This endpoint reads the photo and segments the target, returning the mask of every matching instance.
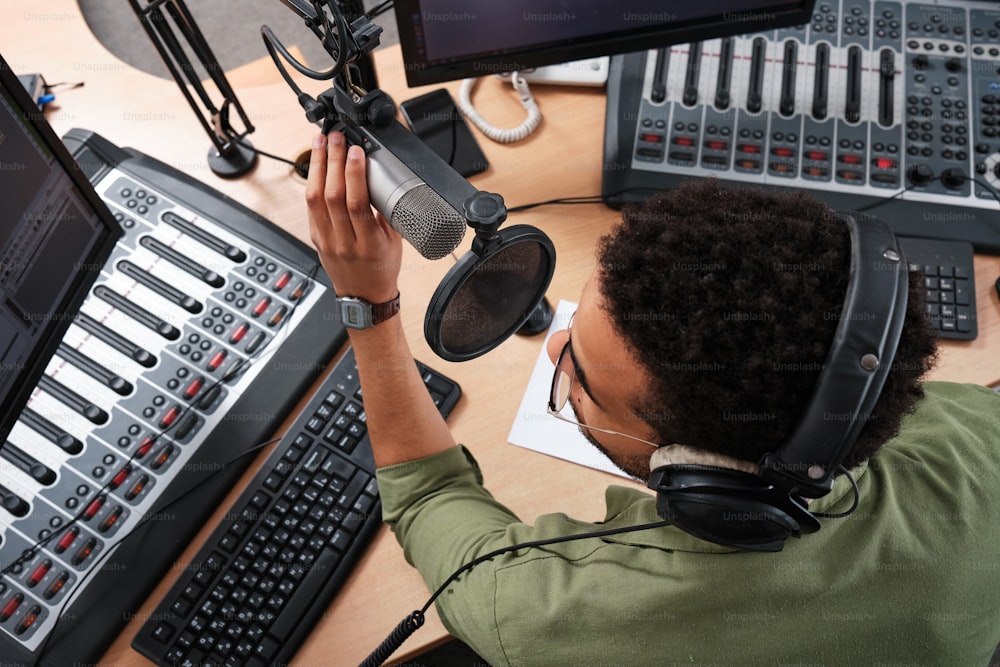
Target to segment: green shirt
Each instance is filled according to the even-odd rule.
[[[919,408],[905,419],[900,433],[866,464],[854,470],[861,493],[860,507],[846,519],[823,519],[820,532],[788,541],[780,553],[742,553],[698,539],[671,527],[521,551],[483,563],[451,585],[436,603],[445,626],[493,665],[593,666],[606,665],[986,665],[1000,639],[1000,395],[972,385],[928,383]],[[513,543],[659,520],[652,492],[615,486],[606,489],[607,513],[603,524],[581,523],[561,514],[540,516],[533,527],[523,523],[485,490],[477,467],[467,449],[456,447],[444,453],[378,470],[384,518],[432,591],[467,560]],[[842,512],[849,508],[854,496],[842,475],[829,495],[812,503],[815,512]]]

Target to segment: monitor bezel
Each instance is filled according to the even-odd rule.
[[[86,257],[81,258],[78,278],[58,306],[57,314],[76,313],[86,297],[123,232],[121,227],[105,203],[97,194],[88,178],[44,117],[44,113],[23,87],[17,75],[0,54],[0,84],[21,110],[22,117],[45,143],[60,164],[86,202],[96,213],[102,224],[102,229]],[[13,390],[5,397],[3,413],[0,417],[0,447],[2,447],[23,410],[72,321],[70,317],[52,317],[34,349],[26,358],[23,368],[19,369]]]
[[[583,41],[569,41],[541,44],[526,48],[513,49],[505,53],[486,57],[475,55],[447,61],[421,61],[412,22],[405,19],[420,10],[420,0],[395,0],[395,14],[407,85],[413,87],[567,62],[588,58],[638,51],[732,35],[764,31],[809,23],[816,0],[776,3],[774,8],[749,12],[740,20],[723,20],[727,13],[694,21],[658,24],[649,28],[590,37]]]

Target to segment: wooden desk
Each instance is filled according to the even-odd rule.
[[[223,181],[210,172],[204,159],[210,143],[173,83],[132,69],[108,53],[90,34],[74,0],[50,0],[46,3],[6,2],[0,7],[0,50],[16,72],[42,72],[49,81],[86,81],[84,88],[62,92],[48,118],[60,135],[75,126],[92,130],[123,146],[132,146],[177,167],[228,194],[308,242],[302,183],[290,177],[290,167],[263,158],[253,174],[235,181]],[[603,518],[604,487],[621,479],[507,445],[506,438],[541,346],[541,338],[515,338],[477,360],[455,365],[435,358],[422,336],[423,309],[451,262],[428,262],[404,245],[402,317],[415,355],[460,382],[466,395],[450,420],[455,437],[473,450],[493,493],[529,523],[540,513],[565,512],[586,521]],[[536,134],[516,146],[502,146],[480,138],[493,167],[472,180],[478,188],[503,194],[509,207],[559,197],[599,194],[604,91],[534,87],[545,119]],[[405,562],[393,536],[383,528],[366,557],[297,656],[295,666],[357,665],[407,613],[423,604],[429,594],[421,579]],[[619,215],[600,205],[547,207],[512,216],[511,223],[534,224],[553,239],[560,258],[548,297],[576,300],[583,283],[594,267],[594,243]],[[990,384],[1000,383],[1000,306],[992,283],[1000,273],[1000,258],[976,256],[979,338],[971,343],[945,342],[934,378]],[[236,90],[258,130],[251,138],[257,148],[292,158],[307,148],[316,129],[307,123],[291,92],[281,83],[257,85],[258,77],[239,78],[256,83]],[[238,493],[238,486],[102,658],[105,665],[141,665],[147,662],[128,647],[130,639]],[[474,97],[497,125],[517,124],[524,114],[514,95],[494,79],[481,82]],[[398,48],[377,53],[382,87],[402,100],[425,91],[406,88]],[[402,660],[448,638],[434,613],[394,659]],[[315,81],[302,85],[314,94],[323,89]],[[248,39],[259,40],[256,26],[247,26]],[[446,86],[457,96],[457,83]]]

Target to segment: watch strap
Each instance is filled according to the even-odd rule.
[[[372,324],[375,325],[389,319],[399,313],[400,309],[400,295],[398,292],[395,297],[389,301],[378,304],[371,304],[372,320]]]

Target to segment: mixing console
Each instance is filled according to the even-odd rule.
[[[901,234],[972,241],[977,248],[1000,251],[1000,216],[997,212],[1000,186],[1000,7],[994,2],[958,1],[941,3],[857,0],[819,1],[808,25],[669,47],[615,57],[609,81],[603,196],[612,206],[672,187],[685,178],[714,176],[735,183],[806,188],[841,210],[866,209],[890,198],[877,212]]]

